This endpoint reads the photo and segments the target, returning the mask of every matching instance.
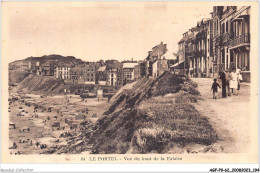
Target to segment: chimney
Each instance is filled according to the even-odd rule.
[[[133,61],[133,57],[131,60]]]

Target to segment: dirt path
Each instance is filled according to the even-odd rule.
[[[230,97],[222,98],[220,89],[218,93],[216,100],[212,98],[212,94],[211,87],[213,79],[205,78],[192,78],[192,80],[196,82],[201,95],[204,100],[200,101],[199,102],[196,107],[204,116],[208,117],[211,124],[216,131],[218,135],[219,140],[212,146],[218,152],[224,152],[231,153],[244,152],[248,151],[248,147],[250,142],[249,131],[249,108],[250,90],[250,86],[241,84],[241,89],[238,96],[233,95]],[[221,85],[220,81],[217,82]]]

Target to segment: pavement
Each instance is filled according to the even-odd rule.
[[[238,95],[233,95],[226,98],[222,98],[221,89],[217,92],[217,99],[213,99],[211,88],[213,82],[213,78],[190,78],[198,84],[198,89],[200,92],[203,99],[196,105],[197,110],[203,115],[207,117],[210,123],[217,133],[218,135],[218,141],[214,144],[215,150],[219,152],[230,153],[246,152],[249,151],[251,145],[250,140],[250,84],[246,83],[242,83]],[[218,80],[218,82],[221,87],[221,81]]]

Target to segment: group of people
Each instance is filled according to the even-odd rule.
[[[238,90],[240,90],[240,83],[243,79],[242,80],[241,70],[239,69],[235,70],[234,68],[231,73],[227,70],[223,70],[223,71],[219,73],[219,78],[221,79],[222,83],[222,87],[217,83],[217,79],[214,79],[214,81],[212,85],[211,90],[213,90],[213,99],[216,99],[216,93],[218,92],[218,88],[222,88],[222,97],[224,98],[228,96],[226,95],[231,96],[232,94],[234,95],[238,95]]]

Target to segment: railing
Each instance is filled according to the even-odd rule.
[[[216,39],[216,45],[218,46],[222,44],[222,37],[221,36],[217,36]]]
[[[193,46],[189,46],[186,50],[185,54],[187,55],[185,56],[194,56],[194,51]]]
[[[223,64],[213,63],[213,71],[216,72],[222,71],[225,70],[225,64],[227,67],[227,64],[221,63]],[[235,67],[235,63],[234,62],[230,62],[228,68],[227,69],[233,70]]]
[[[242,44],[246,43],[250,43],[250,34],[248,33],[241,35],[231,40],[230,41],[230,46],[232,47]]]
[[[206,56],[206,51],[203,47],[203,49],[197,50],[195,52],[195,56],[199,57],[204,56]]]

